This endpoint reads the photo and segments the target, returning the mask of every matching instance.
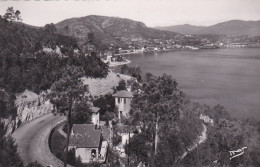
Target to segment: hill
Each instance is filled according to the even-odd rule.
[[[230,34],[239,35],[253,35],[260,36],[260,21],[250,21],[234,20],[230,20],[232,21],[228,21],[220,23],[210,26],[195,26],[187,24],[181,25],[162,27],[154,27],[161,30],[164,30],[176,32],[184,34],[189,34],[208,35],[210,34],[215,35],[226,35]]]
[[[67,19],[58,23],[55,25],[58,31],[62,34],[72,36],[76,38],[81,42],[87,42],[87,36],[90,32],[94,33],[97,40],[103,43],[107,43],[112,41],[116,42],[118,38],[133,39],[143,39],[170,38],[176,35],[176,33],[165,31],[155,29],[147,27],[144,23],[127,19],[115,17],[109,17],[103,16],[92,15],[84,17]]]

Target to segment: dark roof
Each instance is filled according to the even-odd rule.
[[[100,109],[101,108],[95,107],[91,107],[91,112],[97,113]]]
[[[100,144],[101,136],[101,130],[99,129],[95,129],[96,125],[92,124],[73,124],[72,128],[73,134],[74,132],[73,136],[71,133],[70,138],[69,145],[72,146],[74,146],[82,148],[98,148]]]
[[[127,98],[133,97],[133,93],[125,90],[120,90],[122,91],[119,91],[115,94],[112,96],[117,97],[129,97]]]

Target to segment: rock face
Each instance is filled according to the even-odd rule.
[[[17,100],[16,98],[15,104],[17,108],[17,113],[16,124],[18,128],[21,124],[24,124],[37,118],[52,112],[53,106],[48,99],[47,101],[44,93],[42,93],[39,95],[27,90],[24,91],[24,92],[18,95],[17,96]]]
[[[15,105],[17,110],[17,116],[15,117],[10,116],[6,118],[1,118],[0,121],[4,123],[7,130],[6,135],[8,135],[14,132],[17,128],[23,124],[24,124],[37,118],[52,112],[53,108],[53,106],[50,102],[50,101],[46,99],[46,94],[42,93],[39,95],[27,90],[26,89],[23,93],[19,94],[16,95]]]
[[[11,134],[16,128],[16,121],[14,120],[10,117],[6,119],[1,119],[1,122],[4,122],[6,129],[7,129],[6,134],[7,135]]]

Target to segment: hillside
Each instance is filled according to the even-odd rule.
[[[195,26],[187,24],[181,25],[162,27],[154,27],[161,30],[164,30],[176,32],[184,34],[193,34],[206,35],[210,34],[215,35],[226,35],[230,34],[239,35],[253,35],[260,36],[260,21],[250,21],[234,20],[230,20],[232,21],[228,21],[220,23],[210,26]]]
[[[127,19],[115,17],[98,16],[94,15],[84,17],[67,19],[58,23],[55,25],[58,31],[62,34],[72,36],[77,38],[81,42],[87,42],[87,36],[90,32],[94,33],[98,41],[102,41],[102,43],[105,43],[113,41],[116,42],[118,38],[135,39],[139,38],[140,39],[145,39],[166,38],[170,38],[176,35],[176,33],[164,31],[159,30],[147,27],[144,23]]]

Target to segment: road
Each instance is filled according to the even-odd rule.
[[[55,116],[51,113],[30,122],[17,129],[12,135],[18,145],[18,151],[21,156],[21,157],[25,164],[36,161],[41,164],[45,167],[48,165],[51,165],[55,167],[61,167],[63,166],[62,162],[53,155],[50,151],[48,144],[48,140],[49,134],[52,128],[60,122],[66,119],[66,117],[57,115],[58,116]]]

